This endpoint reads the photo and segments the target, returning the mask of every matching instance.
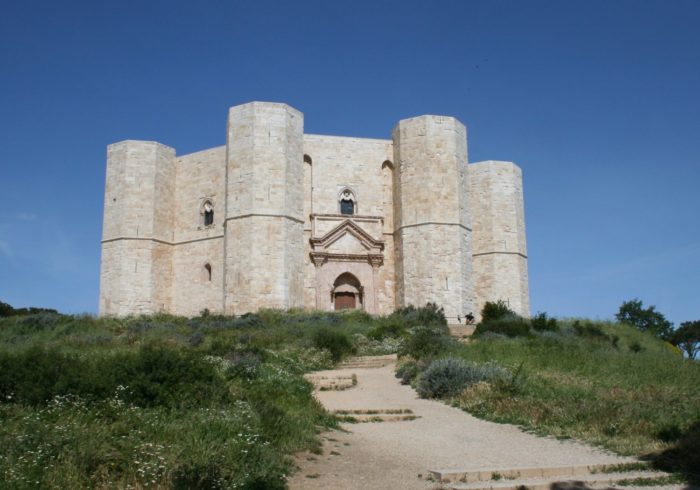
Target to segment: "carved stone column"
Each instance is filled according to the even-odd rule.
[[[372,267],[372,307],[373,309],[372,314],[377,314],[379,310],[378,309],[378,299],[377,301],[378,292],[377,288],[378,284],[378,277],[379,269],[383,263],[383,256],[378,254],[376,255],[370,255],[368,259],[370,264]]]
[[[327,257],[317,254],[312,254],[311,257],[315,267],[315,274],[316,306],[315,304],[316,309],[326,309],[322,307],[322,300],[321,273],[321,268],[326,261],[327,261]]]

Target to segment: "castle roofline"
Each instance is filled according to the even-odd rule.
[[[331,135],[311,134],[305,133],[303,138],[318,139],[331,139],[354,140],[358,140],[374,142],[385,144],[388,143],[392,143],[392,139],[369,138],[365,137],[349,136]]]
[[[470,167],[480,167],[484,168],[488,167],[490,168],[500,166],[504,166],[513,167],[518,170],[522,171],[521,167],[513,162],[509,161],[489,160],[485,160],[487,161],[471,162],[469,164]]]

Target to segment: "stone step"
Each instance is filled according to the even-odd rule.
[[[407,421],[415,420],[420,417],[415,415],[411,409],[399,408],[395,409],[365,409],[343,410],[334,410],[332,413],[342,421],[354,423],[375,422],[384,422]]]
[[[525,488],[529,490],[580,489],[600,487],[605,488],[624,488],[634,484],[634,480],[641,479],[645,480],[664,479],[668,477],[667,473],[652,471],[636,471],[632,472],[610,473],[600,473],[571,476],[536,478],[529,478],[509,480],[503,479],[499,480],[479,481],[468,483],[458,483],[450,484],[447,488],[454,490],[521,490]],[[664,482],[660,486],[664,486],[668,483]]]
[[[448,327],[451,335],[457,338],[461,338],[468,337],[472,335],[477,325],[449,325]]]
[[[396,362],[397,358],[396,354],[380,356],[361,356],[348,358],[337,366],[338,369],[359,368],[374,368],[383,367]]]
[[[363,368],[382,367],[389,365],[389,363],[373,362],[364,362],[362,363],[350,363],[339,365],[337,369]]]
[[[565,477],[575,477],[593,474],[600,474],[604,472],[619,469],[621,465],[607,464],[579,464],[577,465],[545,466],[539,467],[520,467],[485,469],[444,469],[428,470],[433,478],[441,482],[453,482],[458,481],[466,483],[490,481],[495,479],[506,479],[510,480],[536,478]]]
[[[318,389],[322,391],[336,390],[339,391],[345,390],[353,387],[357,385],[357,378],[354,374],[348,375],[325,376],[313,374],[308,374],[304,376],[306,380],[310,382]]]
[[[353,363],[350,364],[338,366],[338,369],[360,369],[377,368],[381,368],[386,366],[388,364],[376,363]]]

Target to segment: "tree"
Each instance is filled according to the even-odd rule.
[[[482,319],[482,323],[486,323],[488,322],[497,320],[506,316],[515,316],[516,314],[511,310],[506,302],[502,300],[499,300],[495,302],[491,302],[487,301],[484,305],[481,313]]]
[[[1,301],[0,302],[0,317],[12,316],[10,315],[14,314],[14,308],[10,305]]]
[[[668,339],[672,333],[672,323],[667,320],[663,314],[655,310],[655,306],[650,306],[646,309],[642,307],[642,301],[638,299],[634,299],[630,301],[623,302],[615,316],[619,322],[628,324],[642,331],[648,332],[661,339]]]
[[[700,320],[681,323],[678,329],[673,332],[670,337],[670,342],[684,351],[690,359],[695,359],[700,349]]]
[[[24,308],[13,308],[10,304],[0,301],[0,317],[20,316],[27,315],[31,315],[41,313],[49,313],[58,314],[57,310],[53,309],[32,307]]]

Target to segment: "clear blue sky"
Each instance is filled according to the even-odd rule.
[[[524,170],[524,179],[532,309],[563,316],[612,317],[621,301],[637,297],[661,310],[675,323],[700,317],[700,1],[695,1],[377,1],[302,1],[288,2],[242,1],[60,1],[4,1],[0,24],[0,299],[17,306],[49,306],[68,312],[97,312],[106,144],[129,138],[160,141],[184,153],[224,144],[227,107],[253,100],[286,102],[305,113],[306,132],[386,138],[397,120],[426,113],[454,115],[468,126],[470,161],[497,159],[515,161]]]

